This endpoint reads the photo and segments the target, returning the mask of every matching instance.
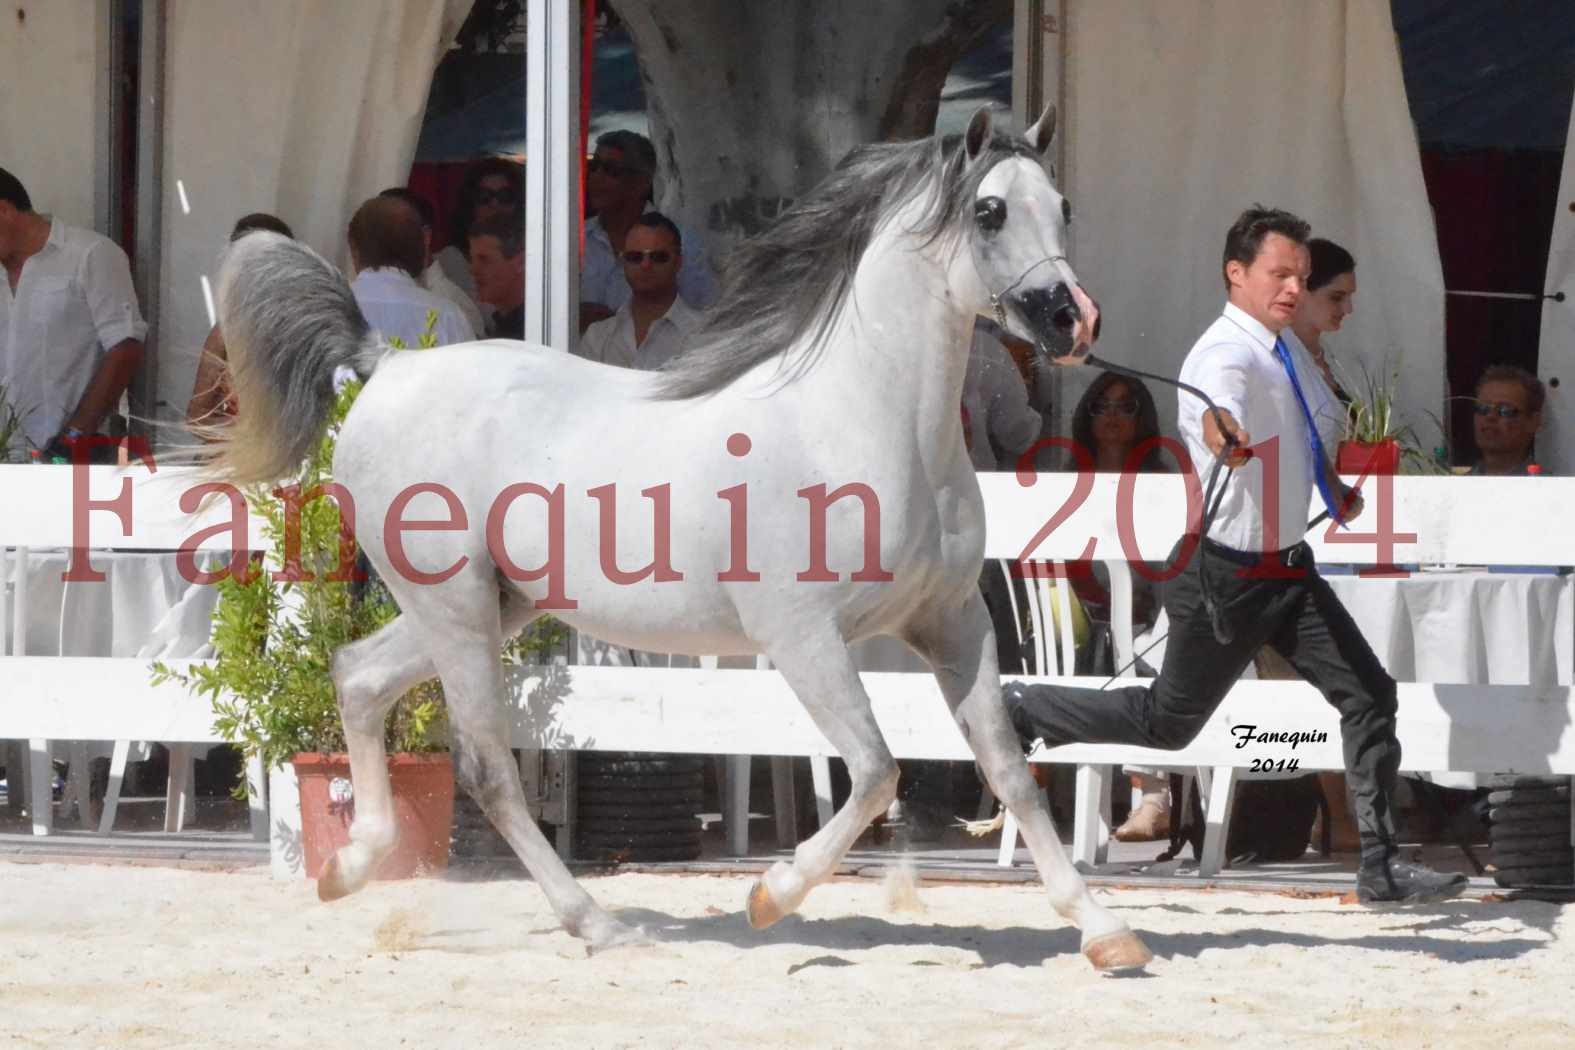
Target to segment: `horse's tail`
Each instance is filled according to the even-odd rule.
[[[340,271],[304,243],[273,233],[253,232],[231,245],[220,268],[218,288],[220,330],[226,347],[232,388],[240,406],[235,418],[214,432],[205,458],[213,475],[236,484],[275,480],[293,473],[320,439],[335,399],[334,376],[342,367],[368,378],[388,349],[374,334]]]

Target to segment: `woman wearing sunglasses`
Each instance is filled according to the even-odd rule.
[[[1104,371],[1089,386],[1073,411],[1072,439],[1090,454],[1095,472],[1168,472],[1176,469],[1155,442],[1135,466],[1129,463],[1138,447],[1160,435],[1156,405],[1148,388],[1139,380]],[[1169,803],[1166,783],[1160,770],[1143,767],[1128,767],[1142,793],[1142,802],[1112,834],[1120,842],[1164,840],[1169,836]],[[1093,621],[1108,624],[1110,616],[1108,582],[1099,563],[1082,562],[1069,564],[1068,571],[1075,591]],[[1140,576],[1133,577],[1133,621],[1137,633],[1152,626],[1160,604],[1154,585]],[[1093,668],[1087,673],[1107,673],[1116,669],[1112,666],[1105,669]],[[1079,469],[1074,461],[1066,470]]]
[[[479,225],[496,221],[513,222],[520,218],[524,192],[524,174],[521,165],[505,158],[493,156],[477,160],[467,170],[457,195],[450,229],[451,243],[433,256],[444,275],[467,294],[490,321],[492,307],[482,304],[469,265],[469,240],[471,231]]]

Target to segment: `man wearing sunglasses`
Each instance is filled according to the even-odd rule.
[[[618,130],[599,136],[594,155],[587,165],[586,192],[588,206],[596,215],[586,223],[580,290],[582,331],[591,323],[609,317],[629,301],[632,291],[622,260],[627,238],[642,215],[652,211],[653,182],[656,171],[656,153],[648,138],[632,131]],[[680,233],[685,252],[677,277],[677,290],[688,306],[703,310],[717,299],[717,282],[708,265],[702,245],[690,230]]]
[[[683,351],[701,320],[700,314],[685,303],[679,288],[679,274],[683,265],[682,234],[671,220],[655,211],[640,215],[625,236],[621,267],[632,296],[610,317],[590,325],[581,338],[576,352],[581,356],[607,364],[653,371]]]
[[[1536,433],[1540,426],[1545,393],[1542,383],[1536,376],[1516,366],[1502,364],[1491,366],[1485,370],[1476,387],[1473,422],[1478,457],[1469,474],[1488,476],[1516,476],[1528,474],[1528,467],[1534,462],[1533,447]]]

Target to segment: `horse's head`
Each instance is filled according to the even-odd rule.
[[[1057,364],[1080,364],[1092,348],[1091,306],[1066,258],[1071,207],[1053,183],[1042,159],[1053,139],[1057,114],[1052,104],[1024,135],[1035,156],[1017,152],[1003,159],[991,152],[992,122],[989,110],[981,109],[971,120],[962,144],[968,165],[991,163],[979,180],[972,204],[972,260],[988,297],[988,309],[1007,330],[1030,341],[1042,356]]]

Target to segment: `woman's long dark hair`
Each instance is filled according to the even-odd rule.
[[[524,173],[520,164],[506,158],[494,156],[477,160],[467,169],[457,194],[451,229],[450,241],[468,256],[468,240],[475,221],[476,197],[481,181],[488,176],[500,175],[508,179],[517,201],[517,210],[524,212]]]
[[[1072,422],[1072,436],[1074,441],[1097,460],[1097,445],[1094,437],[1092,405],[1095,401],[1104,398],[1106,391],[1117,382],[1125,385],[1139,405],[1135,439],[1135,445],[1158,436],[1160,432],[1156,404],[1149,390],[1141,380],[1105,370],[1094,380],[1081,397],[1074,410]],[[1144,458],[1137,472],[1173,472],[1175,468],[1162,449],[1155,446]]]

